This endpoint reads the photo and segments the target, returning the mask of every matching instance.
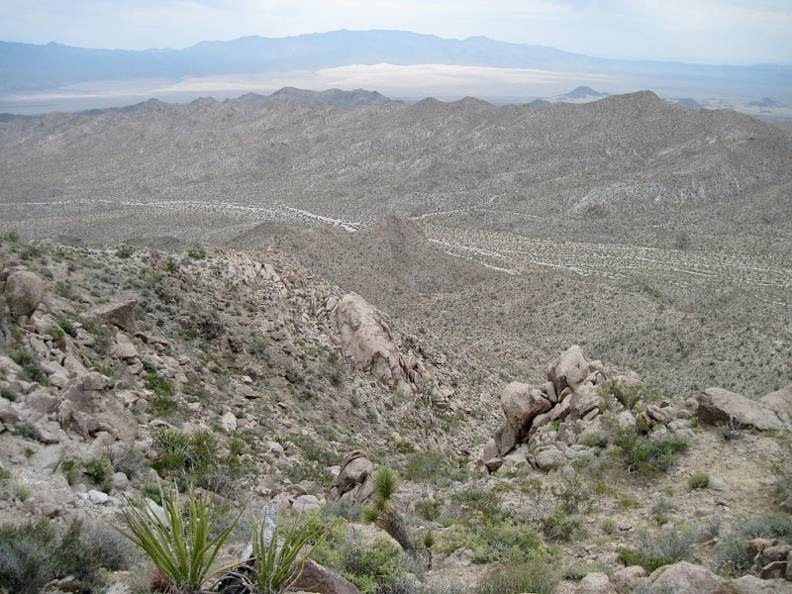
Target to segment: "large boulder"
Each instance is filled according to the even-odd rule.
[[[76,432],[87,440],[92,438],[99,432],[106,432],[125,443],[133,444],[137,436],[138,425],[133,415],[125,408],[121,400],[109,391],[113,384],[112,380],[96,372],[92,372],[69,382],[62,394],[63,400],[57,412],[62,429]]]
[[[648,579],[652,584],[652,592],[657,592],[671,591],[677,594],[708,594],[714,591],[725,580],[704,567],[686,562],[680,562],[661,567],[654,571]]]
[[[778,415],[780,419],[788,425],[792,426],[792,384],[790,384],[780,390],[772,392],[759,399],[759,402],[773,409]]]
[[[508,424],[512,429],[518,442],[528,435],[533,419],[540,414],[549,410],[553,406],[542,391],[528,384],[517,382],[510,382],[503,390],[500,398],[501,406]]]
[[[9,274],[6,280],[4,292],[4,298],[9,309],[15,318],[24,317],[30,317],[40,305],[46,292],[46,283],[33,272],[25,270],[18,270]]]
[[[328,570],[311,559],[308,559],[304,564],[302,572],[293,587],[301,591],[319,594],[360,594],[360,592],[354,584]]]
[[[562,354],[560,358],[550,363],[546,372],[548,381],[552,382],[556,393],[560,395],[564,388],[568,387],[574,390],[583,383],[589,373],[589,363],[582,351],[581,347],[577,345],[573,345]]]
[[[705,389],[699,396],[698,417],[703,424],[720,425],[725,424],[767,431],[783,431],[786,427],[775,411],[765,404],[750,400],[740,395],[721,388],[714,387]]]
[[[373,465],[362,450],[356,450],[346,456],[337,475],[331,484],[326,497],[327,502],[334,502],[349,494],[346,498],[356,503],[361,503],[372,493]]]
[[[97,305],[89,310],[88,314],[99,318],[133,334],[138,333],[139,327],[135,315],[136,300],[121,302],[114,302]]]
[[[412,394],[415,389],[409,381],[398,347],[388,326],[380,312],[355,293],[348,293],[341,298],[332,310],[331,314],[339,333],[344,353],[351,359],[356,368],[366,371],[385,380],[404,394]]]

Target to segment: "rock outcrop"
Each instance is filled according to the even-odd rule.
[[[373,491],[373,465],[362,450],[356,450],[346,456],[337,475],[332,482],[328,491],[326,498],[328,502],[333,502],[343,498],[355,503],[361,503],[367,499]]]
[[[418,392],[421,381],[428,378],[429,373],[423,361],[416,359],[407,360],[401,353],[392,333],[382,314],[356,293],[347,293],[336,303],[332,303],[331,316],[338,330],[342,349],[355,367],[385,380],[403,394],[410,395]]]
[[[760,402],[753,401],[740,395],[721,388],[712,387],[705,390],[699,395],[698,404],[698,418],[703,423],[713,425],[725,425],[737,428],[751,428],[763,431],[781,431],[785,429],[785,425],[774,410],[769,406]]]
[[[43,300],[46,290],[46,284],[39,276],[29,270],[14,270],[8,274],[4,284],[3,295],[6,303],[11,313],[14,318],[29,317],[35,312]]]
[[[138,424],[134,417],[117,397],[108,391],[113,387],[113,381],[95,371],[71,381],[63,392],[62,401],[58,410],[58,418],[61,426],[66,430],[76,431],[86,439],[90,439],[100,432],[105,432],[126,443],[132,444],[137,436]]]

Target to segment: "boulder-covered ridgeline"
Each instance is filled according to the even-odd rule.
[[[792,592],[792,328],[790,324],[792,216],[789,136],[756,120],[727,111],[687,111],[646,92],[579,105],[495,106],[473,99],[402,104],[359,93],[328,105],[304,93],[177,106],[154,103],[86,115],[52,114],[0,125],[0,592],[138,592],[167,587],[109,526],[123,524],[126,506],[143,498],[156,516],[163,488],[217,493],[221,525],[244,513],[220,557],[231,563],[246,549],[252,522],[270,500],[285,524],[302,512],[317,512],[329,532],[310,567],[310,591],[375,594],[666,592]],[[400,479],[386,507],[408,538],[392,540],[381,521],[366,525],[364,507],[378,505],[377,475],[387,467]],[[116,558],[79,556],[93,545]]]

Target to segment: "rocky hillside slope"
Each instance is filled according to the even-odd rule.
[[[380,309],[443,337],[452,352],[467,351],[512,376],[528,366],[531,377],[541,377],[543,363],[571,344],[581,343],[615,366],[634,369],[668,392],[698,391],[714,383],[755,396],[783,387],[792,353],[792,330],[789,326],[792,237],[789,136],[767,124],[727,110],[689,111],[644,92],[579,105],[495,106],[473,99],[444,104],[431,98],[412,105],[392,103],[355,109],[326,105],[303,94],[286,93],[270,102],[202,99],[184,107],[151,101],[132,109],[89,116],[54,114],[0,125],[0,227],[27,240],[50,239],[77,245],[130,243],[167,249],[209,245],[247,250],[276,248],[291,253],[311,272],[360,295]]]
[[[522,375],[505,380],[473,357],[444,352],[439,339],[405,320],[390,319],[358,297],[311,275],[286,254],[273,251],[257,254],[217,249],[165,253],[126,245],[105,249],[24,243],[7,234],[2,242],[2,344],[0,354],[0,525],[43,519],[63,531],[75,517],[86,523],[118,522],[126,499],[140,493],[153,497],[161,481],[190,479],[204,489],[218,490],[228,508],[256,508],[274,496],[285,509],[317,509],[335,526],[349,524],[366,536],[354,555],[364,555],[383,533],[356,523],[352,510],[364,503],[374,468],[388,464],[404,477],[398,503],[417,539],[431,529],[435,535],[432,568],[401,562],[380,577],[380,591],[428,593],[474,591],[507,567],[539,566],[559,592],[630,591],[635,587],[660,589],[670,578],[690,584],[690,571],[715,586],[754,571],[739,583],[784,593],[789,587],[772,551],[746,561],[748,542],[759,535],[772,539],[751,545],[767,551],[792,537],[785,515],[770,515],[792,492],[790,436],[791,388],[766,396],[760,404],[718,388],[672,400],[654,393],[632,372],[618,372],[586,357],[578,346],[568,350],[548,367],[545,382],[532,387]],[[115,576],[114,593],[145,586],[146,564]],[[326,552],[321,560],[368,592],[365,579]],[[655,568],[658,555],[671,564],[646,583],[637,581]],[[49,585],[50,592],[75,588],[74,578]],[[232,559],[247,538],[238,534],[227,553]],[[667,549],[650,550],[655,540]],[[593,590],[595,581],[611,590]]]

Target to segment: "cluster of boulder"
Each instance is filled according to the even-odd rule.
[[[659,435],[667,432],[692,439],[691,421],[695,416],[701,423],[731,427],[735,429],[750,428],[762,431],[792,429],[792,385],[766,396],[757,402],[719,388],[708,388],[696,399],[689,399],[679,405],[663,399],[653,402],[644,397],[641,378],[633,372],[618,374],[607,370],[600,361],[588,359],[579,346],[574,345],[549,364],[546,370],[546,382],[541,386],[512,381],[501,391],[500,400],[504,421],[484,448],[478,463],[493,473],[504,464],[528,461],[538,470],[547,471],[579,458],[591,455],[592,448],[584,444],[604,431],[602,421],[605,412],[613,413],[619,427]]]

